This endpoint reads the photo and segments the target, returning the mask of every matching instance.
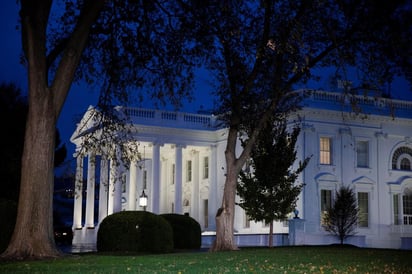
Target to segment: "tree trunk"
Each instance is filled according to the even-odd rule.
[[[237,178],[237,174],[231,173],[233,174],[228,173],[226,178],[223,197],[222,206],[218,210],[216,216],[216,237],[214,242],[210,250],[213,251],[238,250],[238,248],[234,240],[234,225],[235,203],[236,190]]]
[[[29,110],[26,127],[24,147],[22,162],[20,193],[16,223],[12,237],[8,247],[2,255],[3,258],[18,259],[32,259],[55,257],[61,255],[54,242],[53,221],[54,158],[56,122],[70,88],[74,75],[87,40],[90,28],[106,1],[85,1],[79,17],[78,22],[65,49],[61,50],[62,57],[55,73],[53,81],[49,81],[49,69],[46,59],[47,27],[52,0],[42,1],[26,0],[21,2],[22,43],[28,66],[29,100]],[[52,83],[51,88],[48,83]]]
[[[269,248],[273,247],[273,222],[272,220],[270,224],[269,239],[268,244]]]
[[[56,122],[52,99],[47,88],[43,88],[39,87],[30,87],[30,90],[36,89],[35,96],[30,96],[29,105],[29,113],[26,127],[24,149],[22,159],[22,164],[21,183],[17,216],[15,228],[9,246],[1,256],[16,259],[21,259],[55,257],[61,255],[57,249],[54,241],[53,224],[53,209],[52,205],[53,189],[53,174],[55,131]]]
[[[54,100],[56,96],[48,86],[48,73],[46,61],[46,35],[47,21],[52,1],[21,1],[22,6],[20,11],[22,26],[22,42],[28,64],[29,106],[25,132],[25,137],[22,161],[20,191],[15,228],[9,245],[2,257],[14,259],[22,259],[55,257],[60,255],[54,242],[53,221],[53,208],[52,203],[54,184],[54,150],[55,146],[56,112]]]

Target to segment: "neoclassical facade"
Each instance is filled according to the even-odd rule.
[[[336,190],[342,185],[348,185],[354,190],[358,202],[359,214],[356,235],[348,239],[348,243],[368,247],[412,249],[412,102],[400,101],[365,96],[347,97],[340,93],[314,90],[303,100],[302,109],[290,117],[291,123],[299,119],[302,128],[297,145],[299,160],[311,156],[310,162],[298,180],[304,186],[297,205],[299,218],[276,222],[274,227],[276,245],[334,244],[338,240],[322,229],[322,217],[326,209],[332,204]],[[215,214],[221,203],[225,176],[225,163],[224,154],[227,130],[219,120],[217,116],[135,108],[117,108],[131,118],[130,130],[122,144],[110,144],[117,152],[128,145],[138,146],[138,151],[128,164],[119,164],[102,148],[84,150],[85,132],[95,132],[98,137],[98,124],[93,118],[97,111],[90,106],[70,140],[77,146],[77,161],[73,225],[74,235],[73,244],[95,244],[99,223],[108,215],[123,210],[146,210],[156,213],[171,213],[188,214],[199,222],[202,228],[203,246],[211,244],[215,230]],[[239,245],[267,245],[268,224],[251,222],[242,209],[236,206],[235,221],[235,236]],[[142,206],[139,202],[143,192],[147,197],[147,205]]]

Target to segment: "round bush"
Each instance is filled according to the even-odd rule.
[[[173,229],[173,233],[174,247],[177,249],[199,249],[201,245],[201,228],[199,223],[194,219],[189,216],[176,214],[163,214],[159,216],[161,216],[169,222]]]
[[[123,211],[107,216],[100,225],[97,236],[97,251],[131,251],[161,253],[173,251],[173,232],[171,227],[167,221],[158,215],[149,212],[141,211]]]
[[[14,228],[16,220],[17,210],[17,203],[14,201],[2,199],[0,199],[0,218],[1,222],[0,229],[0,253],[2,253],[7,247],[10,241]]]

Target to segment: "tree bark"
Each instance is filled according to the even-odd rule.
[[[237,160],[236,155],[236,147],[238,130],[232,126],[229,130],[226,148],[225,152],[226,166],[227,171],[221,208],[218,209],[216,216],[216,238],[210,250],[212,251],[216,251],[239,250],[234,240],[234,226],[235,204],[237,181],[240,170],[247,157],[246,154],[249,150],[245,149]]]
[[[235,201],[237,178],[237,174],[231,173],[233,174],[227,174],[224,190],[223,197],[222,206],[218,210],[216,216],[216,238],[211,248],[211,251],[239,250],[234,240],[234,223],[235,205]]]
[[[69,90],[83,50],[85,46],[90,28],[104,4],[104,1],[85,1],[84,8],[66,49],[60,62],[51,86],[49,86],[49,68],[46,61],[46,32],[52,0],[22,0],[21,5],[22,43],[28,66],[29,110],[26,124],[24,148],[22,158],[21,181],[16,223],[10,243],[1,257],[8,259],[38,259],[56,257],[62,254],[57,248],[54,241],[53,220],[54,161],[55,137],[57,119]]]
[[[46,51],[46,29],[48,15],[52,1],[34,2],[23,1],[21,10],[22,20],[22,43],[28,63],[29,101],[29,110],[26,125],[24,146],[22,160],[21,181],[16,223],[12,237],[8,247],[2,256],[17,259],[52,257],[58,256],[59,252],[55,246],[53,228],[53,213],[52,200],[53,190],[54,150],[56,119],[55,110],[53,102],[53,95],[47,84],[48,75],[45,55]]]
[[[269,239],[268,244],[269,248],[273,247],[273,220],[270,224]]]
[[[15,259],[55,257],[61,255],[55,246],[53,228],[53,209],[52,205],[53,189],[54,143],[56,122],[52,105],[51,96],[32,96],[29,106],[29,113],[26,128],[24,150],[22,158],[22,174],[18,209],[15,229],[9,245],[1,257],[9,257]],[[38,93],[45,93],[45,91],[37,87]]]

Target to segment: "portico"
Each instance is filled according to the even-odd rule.
[[[74,235],[73,244],[82,243],[94,243],[99,224],[106,216],[122,210],[144,210],[139,204],[139,198],[144,190],[148,198],[147,210],[157,214],[168,213],[189,214],[199,222],[203,230],[215,230],[215,224],[214,214],[217,210],[218,200],[218,178],[225,178],[221,175],[223,164],[223,159],[218,160],[217,147],[225,144],[217,139],[216,131],[203,131],[195,132],[182,129],[151,126],[136,127],[136,135],[132,142],[138,147],[137,155],[129,155],[130,162],[126,163],[115,160],[103,150],[85,152],[76,154],[76,174],[73,225]],[[122,154],[121,148],[128,143],[122,145],[116,144],[116,153]],[[81,139],[71,138],[76,141],[81,145]],[[88,109],[89,113],[96,110],[92,108]]]

